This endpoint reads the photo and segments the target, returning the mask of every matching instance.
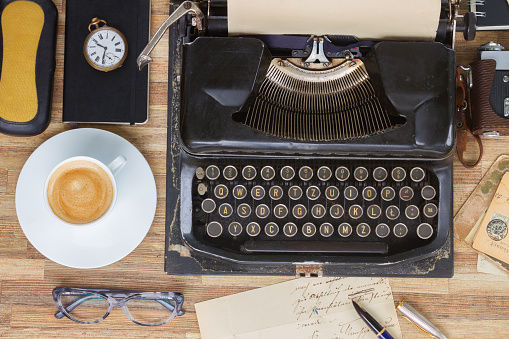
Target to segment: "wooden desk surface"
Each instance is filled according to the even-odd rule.
[[[164,272],[166,127],[168,35],[155,50],[155,62],[151,65],[150,102],[150,118],[148,124],[135,127],[98,125],[92,126],[115,132],[133,143],[146,157],[155,175],[158,192],[158,204],[155,220],[146,238],[137,249],[123,260],[104,268],[89,270],[79,270],[63,267],[44,258],[26,239],[18,223],[14,198],[17,179],[23,164],[36,147],[49,138],[70,128],[61,123],[64,47],[65,0],[56,0],[59,11],[58,44],[52,122],[46,132],[39,136],[22,138],[0,135],[0,337],[137,337],[200,338],[199,329],[194,308],[194,303],[292,279],[281,277],[252,277],[168,276]],[[405,298],[425,314],[451,338],[477,337],[490,338],[505,336],[509,326],[509,278],[476,273],[477,254],[459,241],[455,241],[455,276],[451,279],[390,279],[395,299]],[[95,325],[81,325],[66,319],[57,320],[53,316],[56,309],[50,293],[57,286],[100,287],[163,291],[178,291],[184,293],[186,298],[185,307],[187,314],[168,325],[152,328],[138,326],[130,322],[120,310],[115,310],[106,321]],[[485,155],[481,164],[476,169],[466,170],[456,160],[454,179],[454,206],[456,212],[494,160],[500,154],[508,153],[509,137],[495,140],[484,140]],[[465,43],[458,39],[458,62],[465,64],[475,59],[477,46],[490,40],[497,40],[509,48],[509,32],[479,34],[475,42]],[[168,14],[168,0],[152,0],[152,34]],[[407,321],[399,318],[405,338],[428,338]]]

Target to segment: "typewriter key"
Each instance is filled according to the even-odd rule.
[[[305,206],[301,204],[298,204],[293,207],[292,212],[293,216],[298,219],[301,219],[305,217],[307,213],[307,210]]]
[[[371,230],[370,226],[368,224],[364,223],[359,223],[356,229],[356,231],[357,235],[361,237],[366,237],[370,234]]]
[[[426,200],[431,200],[435,197],[436,193],[435,188],[431,186],[427,185],[429,186],[424,186],[421,191],[421,196]]]
[[[414,167],[410,172],[410,178],[415,182],[419,182],[423,180],[425,176],[425,173],[423,169],[419,167]]]
[[[226,166],[223,171],[223,176],[228,180],[234,180],[237,176],[238,173],[236,168],[234,166],[228,165],[230,166]]]
[[[356,199],[358,195],[358,191],[356,187],[352,186],[349,186],[345,188],[344,195],[347,200],[354,200]]]
[[[223,199],[227,197],[228,195],[228,189],[225,185],[221,184],[214,188],[214,193],[215,197],[219,199]]]
[[[222,217],[226,218],[231,216],[233,212],[233,209],[231,205],[227,203],[223,203],[219,208],[219,213]]]
[[[363,214],[363,210],[361,206],[357,205],[351,205],[349,209],[349,216],[353,219],[359,219]]]
[[[400,189],[399,194],[400,199],[404,201],[408,201],[412,199],[414,195],[414,192],[412,188],[408,186],[405,186]]]
[[[339,234],[343,237],[347,237],[351,235],[352,231],[352,227],[350,224],[346,223],[342,223],[341,225],[340,223],[338,230]]]
[[[368,186],[363,189],[362,194],[363,198],[367,201],[371,201],[375,199],[377,194],[376,190],[372,186]]]
[[[400,238],[404,237],[408,233],[408,229],[406,225],[402,223],[399,223],[394,226],[393,232],[395,236]]]
[[[211,165],[207,167],[205,173],[206,177],[210,180],[214,180],[218,179],[220,175],[220,171],[218,167],[214,165]]]
[[[315,204],[311,209],[311,213],[313,217],[319,219],[325,216],[326,212],[326,210],[324,206],[320,204]]]
[[[394,220],[398,218],[400,214],[399,208],[393,204],[386,209],[386,217],[391,220]]]
[[[203,196],[204,195],[206,194],[208,189],[207,190],[207,185],[204,183],[199,183],[197,187],[198,194]]]
[[[252,198],[256,200],[260,200],[264,198],[265,194],[265,189],[261,186],[257,185],[259,186],[254,186],[251,190],[251,194]]]
[[[380,217],[381,215],[381,208],[377,205],[371,205],[367,208],[366,212],[368,217],[372,219],[376,219]]]
[[[376,181],[381,182],[387,179],[388,173],[386,169],[382,167],[377,167],[373,172],[373,177]]]
[[[302,231],[304,236],[308,237],[312,237],[316,232],[316,226],[312,223],[308,222],[303,225]]]
[[[247,166],[245,166],[242,171],[242,175],[244,179],[249,181],[254,179],[256,176],[256,170],[253,166],[249,165]]]
[[[265,228],[265,232],[267,236],[273,237],[277,235],[279,231],[279,228],[277,224],[273,222],[270,222],[266,224]]]
[[[251,213],[251,208],[248,204],[244,203],[242,204],[240,204],[237,209],[237,213],[240,217],[245,218],[249,217]]]
[[[247,234],[253,237],[258,236],[261,231],[261,228],[259,224],[255,222],[251,222],[246,226],[246,230]]]
[[[322,181],[326,181],[330,179],[332,175],[332,172],[330,168],[326,166],[323,166],[318,169],[317,174],[318,178]]]
[[[337,200],[335,199],[339,198],[339,189],[335,186],[330,186],[326,188],[325,193],[326,196],[328,200]]]
[[[215,238],[220,236],[222,234],[223,230],[223,229],[222,225],[218,222],[216,222],[215,221],[207,224],[206,230],[208,235],[211,237]]]
[[[383,200],[388,201],[389,201],[393,200],[396,194],[394,189],[391,187],[384,187],[381,192],[381,196]]]
[[[201,205],[202,209],[205,213],[211,213],[215,210],[216,206],[216,204],[214,200],[210,199],[206,199],[204,200],[203,200]]]
[[[330,207],[330,214],[332,218],[338,219],[342,217],[344,213],[344,209],[343,208],[341,205],[336,204]]]
[[[432,203],[429,203],[424,206],[423,211],[424,215],[428,218],[432,218],[436,216],[438,211],[438,209],[436,205]]]
[[[247,195],[247,190],[245,186],[242,185],[238,185],[233,188],[233,195],[236,199],[240,200],[244,199]]]
[[[430,238],[433,234],[433,229],[431,225],[427,223],[421,223],[417,228],[417,233],[418,237],[425,240]]]
[[[199,181],[200,180],[204,179],[205,175],[205,172],[203,168],[202,167],[198,167],[195,172],[196,177]]]
[[[379,238],[383,238],[387,237],[390,233],[390,229],[388,225],[383,223],[381,224],[380,224],[375,228],[375,232],[376,234]]]
[[[335,177],[336,175],[337,180],[341,181],[345,181],[349,178],[350,174],[350,172],[347,167],[342,166],[340,167],[338,167],[335,172]]]
[[[286,217],[288,213],[288,207],[282,204],[279,204],[274,207],[274,212],[273,212],[276,217],[276,218],[281,219]]]
[[[368,177],[369,174],[366,168],[364,167],[357,167],[354,171],[354,178],[358,181],[365,181]]]
[[[288,237],[292,237],[296,235],[297,231],[297,227],[294,223],[290,222],[288,223],[286,223],[283,227],[283,231],[284,235]]]
[[[301,180],[305,181],[309,181],[313,176],[313,171],[311,168],[307,166],[304,166],[300,168],[299,172],[299,176]]]
[[[303,193],[302,189],[298,186],[293,186],[291,187],[290,187],[288,192],[290,199],[295,200],[297,200],[301,198],[303,194]]]
[[[293,179],[295,175],[295,170],[290,166],[285,166],[281,169],[280,174],[284,181],[289,181]]]
[[[321,193],[319,188],[316,186],[309,186],[306,191],[306,194],[309,200],[314,200],[318,199]]]
[[[275,176],[275,171],[273,167],[269,166],[266,166],[262,168],[261,172],[261,176],[264,180],[268,181],[272,180]]]
[[[391,175],[394,181],[399,182],[403,181],[405,179],[406,175],[406,171],[401,167],[397,167],[392,170]]]
[[[419,209],[414,205],[410,205],[406,207],[405,211],[405,215],[407,218],[412,220],[417,218],[419,215]]]
[[[283,191],[281,187],[279,186],[271,186],[269,190],[269,195],[272,200],[278,200],[282,198],[283,196]]]
[[[255,213],[258,218],[263,219],[268,217],[270,213],[269,207],[267,205],[263,204],[259,205],[258,205],[255,210]]]
[[[329,223],[323,223],[320,227],[320,234],[324,237],[329,237],[333,234],[334,230],[334,227]]]
[[[240,223],[236,222],[231,222],[228,228],[228,232],[233,236],[237,236],[241,234],[242,230],[242,226]]]

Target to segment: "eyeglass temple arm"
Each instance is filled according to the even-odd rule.
[[[77,300],[71,304],[64,308],[68,313],[84,302],[89,300],[92,299],[97,298],[96,296],[92,295],[88,295]],[[60,319],[64,317],[65,315],[62,311],[60,311],[54,314],[57,319]]]

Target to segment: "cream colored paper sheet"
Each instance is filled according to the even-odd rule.
[[[397,339],[402,337],[394,305],[394,301],[388,279],[384,278],[310,278],[294,280],[196,304],[195,307],[199,323],[202,339],[277,339],[286,338],[299,339],[352,338],[361,339],[375,338],[374,334],[357,315],[351,303],[352,298],[357,301]]]
[[[315,1],[293,0],[228,0],[228,30],[230,35],[249,34],[259,34],[352,35],[362,39],[373,39],[377,40],[391,39],[430,40],[435,38],[441,9],[441,0],[435,0],[329,0]]]

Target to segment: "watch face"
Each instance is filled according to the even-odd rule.
[[[104,27],[90,33],[86,41],[85,40],[84,52],[87,60],[94,68],[105,71],[112,70],[120,67],[125,59],[127,51],[127,45],[122,34],[115,29],[108,27]]]

